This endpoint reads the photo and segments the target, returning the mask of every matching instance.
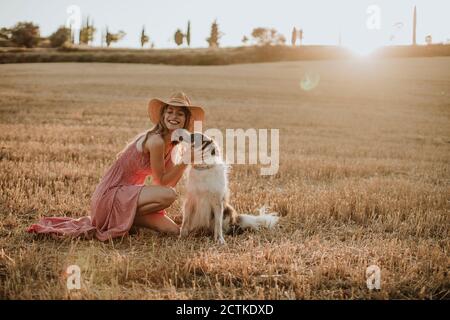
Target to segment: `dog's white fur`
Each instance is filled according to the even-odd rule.
[[[235,210],[228,204],[228,167],[222,160],[217,144],[210,138],[200,133],[191,134],[187,131],[183,129],[178,129],[172,136],[172,141],[183,142],[187,143],[189,147],[194,145],[194,151],[196,155],[204,161],[200,164],[191,164],[188,172],[187,189],[186,199],[184,203],[183,218],[181,229],[181,237],[187,236],[191,232],[199,230],[207,230],[213,232],[215,240],[222,244],[226,243],[222,234],[229,232],[234,227],[257,230],[261,227],[272,228],[277,224],[279,218],[276,213],[265,214],[265,208],[260,209],[260,214],[257,216],[246,214],[237,214]],[[204,148],[202,148],[203,141],[212,141]],[[197,141],[190,141],[195,136]]]

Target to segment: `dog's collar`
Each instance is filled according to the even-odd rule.
[[[211,164],[209,164],[204,165],[192,165],[192,168],[198,170],[205,170],[210,169],[214,166]]]

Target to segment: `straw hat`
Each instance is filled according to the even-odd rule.
[[[173,94],[172,95],[167,102],[157,98],[151,99],[148,105],[148,113],[151,121],[156,124],[160,121],[161,111],[162,108],[167,105],[181,107],[186,107],[190,110],[191,114],[190,123],[188,127],[191,132],[193,129],[194,121],[204,121],[205,117],[205,113],[202,107],[198,106],[192,106],[189,98],[184,92],[178,92]]]

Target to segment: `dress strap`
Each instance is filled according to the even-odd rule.
[[[167,158],[171,153],[174,147],[173,144],[169,149],[164,158],[166,161],[167,159]]]

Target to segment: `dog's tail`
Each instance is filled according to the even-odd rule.
[[[263,207],[259,209],[259,215],[239,214],[238,217],[238,222],[239,228],[243,229],[250,229],[257,230],[263,227],[270,229],[276,226],[279,219],[278,214],[274,212],[270,213],[266,213],[266,209],[267,208]]]

